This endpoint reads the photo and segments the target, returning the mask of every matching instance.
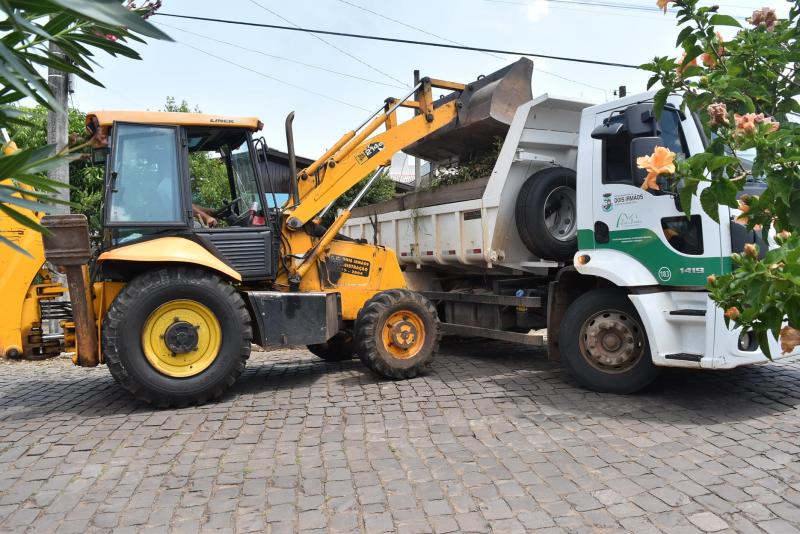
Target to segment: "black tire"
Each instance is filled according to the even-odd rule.
[[[576,177],[574,170],[561,167],[555,167],[542,170],[529,177],[520,190],[516,200],[515,215],[517,229],[520,237],[527,249],[539,258],[546,260],[565,261],[571,260],[577,250],[577,205],[575,201]],[[552,212],[553,206],[563,206],[565,214],[559,211]],[[553,227],[548,225],[548,217],[552,218]],[[572,204],[570,209],[570,196]]]
[[[393,379],[405,379],[412,378],[425,371],[431,364],[438,349],[441,334],[438,317],[435,307],[424,297],[418,293],[403,289],[396,289],[382,292],[375,295],[363,306],[358,315],[355,332],[356,352],[363,363],[374,372],[383,377]],[[424,331],[422,343],[408,350],[407,356],[403,354],[398,356],[392,354],[383,339],[383,328],[393,315],[407,311],[417,320]],[[408,317],[401,319],[405,322],[409,321]],[[393,349],[403,353],[403,349]],[[412,335],[411,340],[419,339]]]
[[[198,268],[178,266],[149,271],[133,279],[118,295],[108,310],[102,329],[102,346],[105,360],[114,378],[128,391],[140,400],[160,407],[198,405],[219,397],[232,385],[243,371],[251,349],[252,332],[249,313],[241,296],[233,287],[218,276]],[[198,302],[211,311],[219,323],[221,334],[220,348],[210,365],[200,373],[187,377],[170,376],[159,371],[147,360],[142,344],[142,330],[150,314],[160,306],[171,301],[184,299]]]
[[[625,292],[614,288],[590,291],[577,298],[568,308],[563,318],[559,335],[562,359],[565,366],[582,386],[595,391],[622,394],[633,393],[646,387],[658,376],[660,369],[653,364],[646,332],[639,316]],[[603,336],[601,346],[597,347],[601,331]],[[632,348],[630,357],[625,353],[626,348]],[[591,342],[595,343],[595,349],[588,347]],[[618,341],[619,349],[612,350]],[[611,363],[620,359],[624,360],[620,363]]]
[[[307,347],[310,352],[324,360],[333,362],[350,360],[355,357],[355,345],[352,331],[344,330],[339,332],[325,343],[308,345]]]

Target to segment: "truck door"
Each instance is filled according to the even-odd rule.
[[[653,145],[665,146],[677,154],[676,161],[705,150],[693,117],[686,117],[673,105],[668,105],[658,122],[652,114],[652,103],[638,103],[599,113],[596,117],[593,147],[593,220],[592,237],[594,248],[618,250],[632,257],[649,271],[661,286],[705,286],[707,275],[722,272],[723,266],[720,243],[720,225],[704,214],[696,195],[692,200],[692,214],[689,218],[681,211],[675,187],[670,192],[666,180],[660,180],[661,191],[641,188],[644,172],[637,170],[632,145],[637,137],[650,137]],[[592,244],[583,239],[582,248]]]

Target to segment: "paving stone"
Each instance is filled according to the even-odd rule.
[[[384,382],[365,371],[357,361],[327,363],[298,348],[254,353],[243,376],[226,396],[214,403],[178,410],[158,410],[141,404],[119,389],[103,367],[81,370],[62,357],[40,363],[0,361],[0,531],[129,532],[436,532],[752,532],[797,532],[800,525],[800,425],[796,416],[800,401],[800,358],[719,373],[671,369],[642,394],[621,398],[584,391],[541,351],[505,343],[480,341],[446,344],[429,373],[403,382]]]

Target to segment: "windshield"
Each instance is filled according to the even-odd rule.
[[[260,210],[261,206],[257,186],[257,180],[250,154],[249,145],[246,138],[237,148],[233,149],[231,156],[231,164],[238,197],[241,198],[247,209]]]

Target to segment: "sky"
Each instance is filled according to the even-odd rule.
[[[308,33],[249,27],[155,16],[149,19],[170,35],[176,42],[149,40],[146,45],[135,45],[143,60],[100,57],[96,75],[106,87],[99,88],[77,79],[71,104],[84,111],[107,109],[160,110],[169,95],[212,114],[258,116],[265,125],[263,133],[270,146],[285,150],[284,119],[293,110],[297,154],[314,158],[383,104],[384,98],[405,96],[418,68],[424,76],[466,83],[515,61],[518,57],[325,36],[326,43]],[[300,0],[165,0],[159,12],[273,24],[294,24],[310,28],[440,42],[448,41],[473,46],[632,64],[644,63],[657,55],[676,55],[675,40],[679,30],[673,14],[642,10],[655,6],[655,0],[606,0],[613,4],[626,4],[639,9],[608,8],[541,0]],[[534,58],[533,95],[547,93],[598,104],[614,98],[614,89],[624,84],[629,94],[644,91],[648,77],[643,71]],[[785,14],[789,4],[781,0],[720,0],[721,11],[739,17],[749,16],[753,10],[769,4]]]

